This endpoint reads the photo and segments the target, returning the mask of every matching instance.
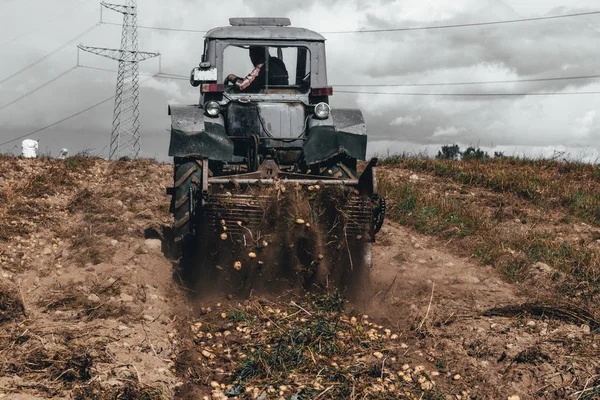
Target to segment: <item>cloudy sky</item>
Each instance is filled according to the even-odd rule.
[[[332,106],[363,109],[370,133],[369,150],[372,155],[424,150],[433,155],[442,144],[475,145],[511,154],[552,155],[554,151],[568,151],[573,158],[595,159],[600,152],[600,94],[536,96],[474,97],[440,96],[453,93],[545,93],[600,92],[600,79],[474,85],[402,87],[396,85],[548,78],[598,75],[599,50],[600,15],[488,26],[396,32],[352,34],[327,33],[329,79],[332,85],[364,84],[384,86],[363,88],[337,86]],[[517,19],[600,10],[597,0],[368,0],[222,0],[218,2],[185,0],[139,0],[139,25],[201,30],[228,24],[229,16],[288,16],[294,25],[322,32],[458,24]],[[77,65],[76,44],[104,47],[119,47],[120,27],[104,23],[22,74],[0,84],[0,144],[68,117],[113,95],[116,73],[79,68],[11,106],[3,106]],[[97,0],[0,0],[0,81],[64,45],[100,22],[100,8]],[[192,104],[198,101],[198,91],[187,82],[141,77],[142,155],[167,160],[169,119],[166,104]],[[40,139],[40,150],[56,155],[63,146],[73,152],[85,149],[106,156],[112,121],[112,101],[32,136]],[[201,57],[203,34],[139,29],[140,50],[161,52],[163,72],[185,76]],[[117,63],[89,54],[80,54],[81,65],[116,70]],[[143,74],[158,73],[158,60],[148,60],[140,67]],[[105,9],[102,20],[119,24],[121,15]],[[0,147],[0,152],[15,151],[19,141]],[[344,90],[398,94],[368,94],[340,93]]]

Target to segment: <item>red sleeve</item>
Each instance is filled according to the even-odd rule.
[[[238,81],[237,84],[240,90],[244,90],[249,86],[251,85],[253,81],[257,78],[259,74],[261,69],[264,64],[260,64],[247,76],[242,81]]]

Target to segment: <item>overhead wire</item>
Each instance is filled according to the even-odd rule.
[[[319,33],[326,34],[349,34],[372,33],[397,32],[411,31],[428,30],[447,29],[496,25],[509,24],[540,21],[588,16],[600,14],[600,10],[596,11],[582,12],[547,16],[493,21],[469,23],[435,25],[408,27],[377,29],[367,29],[336,31],[325,31]],[[207,33],[207,30],[203,30],[176,28],[138,25],[138,29],[144,29],[164,31],[184,32],[191,33]],[[102,24],[121,26],[121,24],[101,21]]]
[[[102,24],[98,23],[87,29],[75,37],[46,55],[22,68],[4,79],[0,80],[0,85],[6,82],[28,70],[49,58],[92,31],[100,26]]]
[[[12,139],[2,143],[0,143],[0,146],[5,146],[3,145],[9,144],[15,141],[26,138],[26,137],[34,135],[40,132],[60,124],[78,116],[97,107],[114,99],[114,95],[110,97],[105,99],[91,106],[72,115],[62,119],[58,121],[28,133]]]
[[[115,97],[114,95],[101,101],[78,112],[60,120],[28,133],[9,140],[4,142],[0,143],[0,147],[36,134],[50,128],[60,124],[74,118],[102,105],[114,99]],[[148,78],[139,83],[143,83],[151,78]]]
[[[520,83],[548,82],[552,81],[575,80],[596,79],[600,79],[600,75],[584,75],[580,76],[553,77],[545,78],[529,78],[506,80],[471,81],[457,82],[417,83],[403,83],[381,84],[333,84],[334,87],[417,87],[440,86],[459,86],[474,85],[497,84]]]
[[[205,33],[209,32],[206,30],[184,29],[178,28],[158,27],[138,25],[137,28],[140,29],[152,30],[165,31],[186,32],[187,33]],[[122,26],[122,24],[111,22],[102,21],[101,23],[106,25],[121,26]]]
[[[11,43],[21,38],[43,29],[40,25],[44,25],[53,22],[66,15],[71,13],[87,3],[77,0],[77,5],[73,6],[68,10],[58,15],[57,16],[39,24],[37,24],[37,27],[33,29],[21,34],[1,43],[0,42],[0,47]]]
[[[189,81],[189,77],[178,75],[160,72],[156,74],[152,74],[140,73],[141,76],[145,76],[164,79],[181,80]],[[117,73],[119,71],[115,70],[106,68],[83,65],[78,65],[79,69],[80,68],[95,70]]]
[[[448,93],[404,92],[386,92],[364,91],[355,91],[337,90],[336,93],[357,94],[375,95],[410,96],[435,96],[458,97],[513,97],[536,96],[555,96],[578,95],[593,95],[600,94],[600,91],[570,92],[533,92],[511,93]]]
[[[342,31],[321,32],[324,34],[344,34],[367,33],[397,32],[410,31],[429,30],[446,29],[472,27],[483,26],[532,22],[557,19],[587,16],[600,14],[600,10],[596,11],[584,12],[547,16],[506,20],[502,20],[483,22],[467,23],[453,24],[437,25],[413,27],[399,28],[375,29],[352,30]]]
[[[32,90],[20,96],[5,104],[0,107],[0,111],[26,98],[40,90],[53,83],[77,69],[77,66],[71,68],[39,86]]]

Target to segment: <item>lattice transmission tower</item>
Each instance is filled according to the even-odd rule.
[[[140,150],[139,92],[139,62],[159,56],[159,53],[138,51],[137,20],[137,0],[126,0],[126,5],[113,4],[102,2],[101,5],[109,9],[123,14],[123,25],[120,49],[115,49],[78,45],[81,50],[119,61],[117,79],[109,157],[110,160],[117,160],[123,157],[134,158],[138,157]]]

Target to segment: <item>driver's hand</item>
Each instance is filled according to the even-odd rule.
[[[239,78],[235,75],[233,74],[229,74],[226,79],[227,82],[235,83]]]

